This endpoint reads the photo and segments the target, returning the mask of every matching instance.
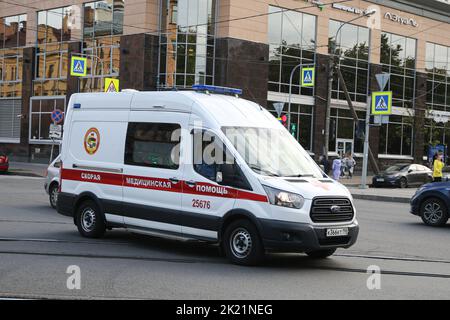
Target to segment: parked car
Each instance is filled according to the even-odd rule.
[[[44,186],[46,192],[49,196],[50,205],[55,209],[56,209],[57,200],[58,198],[60,176],[60,171],[61,161],[59,155],[49,166],[47,170],[46,179]]]
[[[450,166],[445,166],[442,171],[443,175],[442,181],[450,181]]]
[[[9,168],[9,160],[6,154],[0,152],[0,172],[7,172]]]
[[[374,176],[371,184],[375,187],[380,187],[384,186],[406,188],[410,186],[419,186],[432,181],[432,171],[425,166],[417,164],[397,164],[388,168],[384,171],[379,174]]]
[[[420,216],[425,224],[436,227],[445,225],[449,219],[450,207],[450,182],[440,182],[438,183],[433,183],[427,184],[417,190],[417,191],[411,200],[411,213],[415,215]]]

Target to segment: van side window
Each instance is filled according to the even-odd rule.
[[[252,190],[252,189],[239,166],[236,162],[234,158],[219,138],[213,133],[207,131],[197,130],[192,131],[193,141],[193,161],[194,171],[204,177],[221,185],[239,188],[241,189]],[[218,175],[222,180],[217,181]]]
[[[129,165],[150,167],[176,170],[179,168],[180,150],[180,136],[181,128],[179,124],[163,123],[129,123],[127,133],[125,155],[125,164]]]

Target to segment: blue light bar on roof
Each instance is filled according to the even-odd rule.
[[[223,87],[208,85],[193,85],[192,88],[195,91],[205,91],[210,93],[223,94],[242,95],[242,90],[240,89]]]

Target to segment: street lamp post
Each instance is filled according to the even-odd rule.
[[[335,62],[334,58],[336,53],[336,45],[330,41],[332,44],[329,60],[328,88],[327,101],[325,122],[324,141],[324,155],[328,160],[329,144],[330,124],[331,108],[332,88],[334,68],[335,68]],[[368,17],[375,13],[375,9],[370,11],[367,11],[362,15],[341,24],[335,34],[334,38],[337,44],[337,39],[339,34],[341,30],[345,25],[350,23],[363,17]]]

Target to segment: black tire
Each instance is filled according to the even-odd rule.
[[[329,257],[333,255],[336,251],[336,249],[327,249],[323,250],[320,250],[316,251],[306,252],[306,253],[310,258],[317,259],[324,259]]]
[[[103,236],[106,230],[106,226],[104,218],[95,202],[91,200],[85,200],[78,208],[76,214],[76,224],[79,232],[83,237],[92,238],[99,238]]]
[[[399,181],[399,187],[403,189],[408,188],[408,183],[406,178],[402,177]]]
[[[230,261],[235,264],[248,266],[260,263],[264,257],[264,250],[257,228],[249,220],[242,219],[233,222],[229,225],[227,227],[224,233],[222,244],[225,254]]]
[[[422,203],[420,210],[420,215],[424,223],[427,225],[435,227],[440,227],[445,225],[449,219],[448,210],[444,202],[437,198],[429,198]]]
[[[59,187],[57,183],[53,183],[49,188],[49,200],[50,204],[53,209],[56,209],[57,204],[58,190]]]

